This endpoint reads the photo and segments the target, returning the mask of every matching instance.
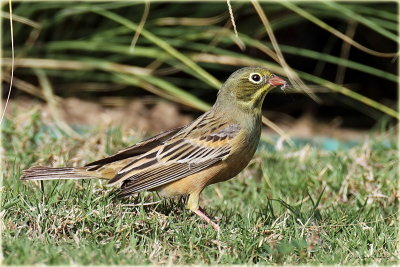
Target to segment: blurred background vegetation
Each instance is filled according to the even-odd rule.
[[[259,15],[251,2],[231,2],[232,12],[239,36],[234,32],[227,2],[145,2],[137,1],[85,3],[81,2],[57,1],[51,2],[13,2],[13,33],[15,52],[15,68],[13,89],[10,99],[35,98],[56,105],[65,98],[74,97],[95,102],[107,107],[123,105],[131,99],[138,99],[150,106],[161,99],[176,103],[180,113],[196,116],[214,102],[219,85],[234,71],[242,66],[263,65],[280,75],[286,75],[276,60],[275,53],[269,37]],[[265,115],[278,124],[282,121],[292,121],[307,115],[315,120],[352,128],[369,129],[382,120],[393,124],[397,122],[398,52],[398,4],[394,2],[335,2],[328,1],[316,3],[284,2],[262,2],[261,6],[277,39],[280,48],[287,62],[322,100],[319,104],[294,88],[286,93],[276,89],[264,103]],[[7,96],[11,70],[11,43],[8,5],[3,2],[2,13],[3,48],[2,71],[3,99]]]

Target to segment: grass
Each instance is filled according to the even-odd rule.
[[[395,2],[362,4],[352,3],[306,3],[284,2],[280,3],[262,2],[257,12],[251,2],[231,2],[240,41],[247,48],[239,52],[237,35],[233,32],[226,2],[210,3],[151,3],[146,17],[144,1],[132,2],[72,3],[54,1],[17,3],[13,7],[16,78],[24,78],[29,84],[15,84],[16,88],[28,94],[41,95],[29,89],[39,80],[33,69],[43,69],[51,82],[56,84],[69,83],[72,89],[90,82],[122,85],[118,93],[129,95],[138,88],[198,110],[204,110],[207,104],[200,100],[210,88],[219,89],[221,78],[225,79],[232,71],[242,66],[255,65],[265,66],[280,75],[292,77],[281,67],[283,60],[278,57],[280,49],[291,66],[298,62],[317,67],[297,68],[293,69],[305,83],[325,88],[325,93],[342,95],[349,100],[345,104],[368,115],[372,109],[380,115],[385,114],[398,119],[399,113],[394,104],[371,99],[367,89],[369,81],[375,79],[389,91],[396,90],[397,77],[394,63],[398,53],[390,50],[397,48],[397,6]],[[4,19],[3,50],[4,58],[1,62],[6,74],[11,68],[11,40],[9,23]],[[351,38],[335,28],[339,26],[343,28],[347,27],[354,22],[362,26],[356,35],[369,36],[373,43]],[[74,94],[90,96],[103,94],[105,90],[87,92],[83,86],[78,90],[56,90],[56,94],[65,96]],[[312,42],[298,43],[291,39],[292,31],[305,25],[314,25],[301,33],[303,38]],[[363,50],[366,54],[357,62],[341,53],[351,46],[351,55]],[[333,80],[331,73],[348,68],[345,83]],[[280,35],[279,43],[273,45],[270,41],[272,29],[276,35],[287,30],[290,35]],[[260,18],[260,14],[268,15],[268,34]],[[359,90],[351,88],[357,74],[371,79],[358,78]],[[327,37],[314,38],[319,28],[328,33]],[[294,91],[309,92],[300,86],[294,86]],[[7,18],[8,6],[4,5],[3,17]],[[294,85],[302,84],[297,78]],[[135,48],[130,46],[135,38]],[[109,90],[110,95],[118,92]],[[322,46],[314,46],[315,41]],[[383,48],[377,44],[384,44]]]
[[[398,168],[397,145],[392,131],[372,131],[369,139],[350,149],[330,152],[308,145],[274,151],[261,144],[249,167],[231,181],[208,187],[203,194],[202,204],[221,226],[222,232],[218,234],[201,220],[183,207],[183,200],[166,200],[154,205],[127,206],[131,203],[145,203],[159,200],[154,193],[144,193],[125,200],[112,201],[112,189],[105,186],[105,182],[96,180],[72,181],[20,182],[19,177],[22,170],[34,164],[48,165],[52,163],[56,166],[84,164],[138,141],[138,137],[132,137],[118,128],[106,131],[94,129],[85,132],[82,139],[65,137],[57,128],[43,123],[38,112],[32,111],[29,116],[24,115],[22,119],[8,120],[2,125],[5,156],[1,205],[3,224],[3,244],[4,264],[142,264],[217,264],[363,264],[395,264],[398,260],[397,226],[398,222]]]

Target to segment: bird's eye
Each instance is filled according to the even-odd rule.
[[[260,84],[262,81],[263,80],[261,75],[258,73],[251,73],[249,76],[249,81],[255,84]]]

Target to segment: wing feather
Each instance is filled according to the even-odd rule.
[[[183,126],[179,128],[173,129],[162,133],[131,146],[120,151],[110,156],[103,159],[92,162],[86,165],[85,167],[93,166],[90,170],[95,170],[107,164],[117,161],[133,157],[140,156],[157,147],[165,141],[167,140],[184,128]]]
[[[214,164],[220,160],[215,159],[208,162],[204,162],[195,166],[187,164],[184,164],[183,168],[182,164],[175,164],[175,166],[164,166],[157,174],[157,176],[166,177],[163,179],[155,179],[139,180],[139,182],[135,182],[131,180],[126,180],[120,190],[118,195],[122,197],[142,191],[158,187],[165,184],[178,180],[198,172]]]
[[[238,124],[230,123],[226,122],[222,123],[220,119],[216,120],[212,115],[207,113],[190,125],[164,139],[145,153],[136,157],[135,159],[125,166],[109,181],[109,186],[123,181],[119,195],[124,196],[145,190],[151,189],[181,179],[205,169],[229,157],[232,147],[231,139],[238,135],[240,128]],[[204,127],[201,125],[210,125],[213,127]]]

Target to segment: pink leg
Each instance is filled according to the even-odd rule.
[[[211,220],[200,207],[196,210],[194,210],[194,212],[208,223],[210,223],[215,230],[219,232],[220,230],[220,226],[216,223]]]

